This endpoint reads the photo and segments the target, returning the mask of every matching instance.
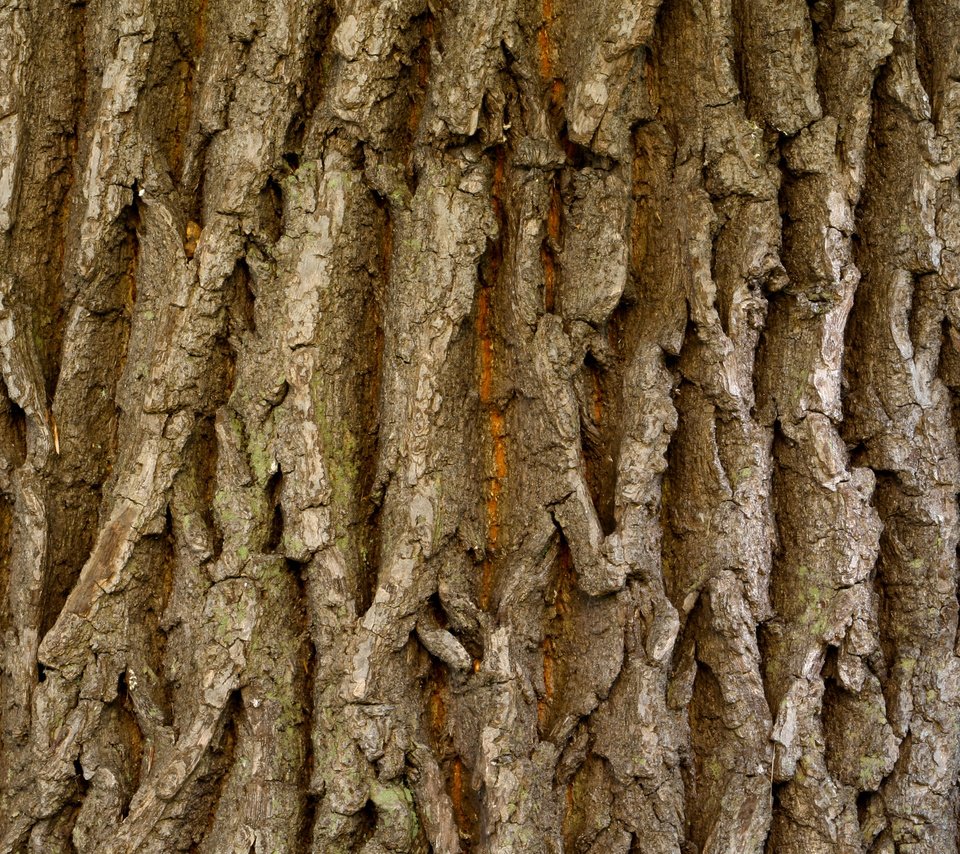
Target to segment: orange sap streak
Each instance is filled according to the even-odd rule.
[[[556,264],[552,248],[560,239],[560,209],[561,201],[559,189],[555,183],[552,188],[547,217],[547,239],[541,247],[541,259],[544,277],[544,307],[547,312],[554,312],[556,305]]]
[[[556,275],[555,264],[552,253],[549,250],[546,245],[541,247],[541,260],[543,268],[544,278],[544,309],[549,313],[554,312],[556,303]]]
[[[457,756],[453,762],[453,766],[451,792],[451,797],[455,817],[457,825],[461,827],[465,827],[465,817],[463,811],[462,795],[463,789],[462,773],[463,769],[462,760]]]
[[[553,71],[552,64],[551,47],[546,25],[543,25],[538,31],[537,35],[539,63],[539,72],[542,79],[549,80],[552,76]]]
[[[489,272],[492,285],[481,287],[478,298],[476,328],[479,341],[480,361],[479,395],[481,404],[487,411],[488,429],[490,437],[491,458],[485,504],[486,520],[486,548],[482,565],[479,597],[481,608],[488,608],[493,587],[494,573],[493,555],[500,541],[501,518],[500,501],[503,490],[503,480],[507,475],[506,431],[504,414],[494,398],[495,351],[492,327],[491,306],[492,287],[498,279],[500,257],[498,252],[491,257]],[[493,210],[502,230],[505,226],[502,196],[505,177],[505,151],[501,148],[495,160],[491,194]]]
[[[603,392],[599,376],[595,373],[593,376],[593,390],[592,413],[594,422],[599,426],[601,424],[603,415]]]
[[[551,194],[550,205],[548,211],[547,231],[549,237],[553,240],[558,240],[560,236],[560,224],[561,202],[559,190],[555,185]]]
[[[489,288],[482,287],[479,294],[477,316],[477,330],[480,346],[480,373],[479,394],[481,403],[488,411],[489,428],[494,448],[496,454],[496,442],[494,425],[497,413],[493,405],[493,370],[494,352],[490,326],[490,303]],[[499,485],[494,477],[488,485],[485,507],[487,530],[485,555],[482,564],[480,594],[480,603],[483,608],[488,607],[492,584],[493,566],[490,552],[495,548],[499,534]]]
[[[552,48],[549,31],[554,15],[553,0],[543,0],[542,5],[543,23],[538,31],[537,37],[538,41],[539,71],[542,80],[550,80],[553,75]]]
[[[477,333],[480,340],[480,387],[479,391],[481,403],[488,405],[492,398],[493,374],[493,343],[490,336],[489,323],[489,296],[488,289],[481,288],[478,299],[477,322],[476,320]]]

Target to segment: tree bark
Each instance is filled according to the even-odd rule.
[[[956,0],[434,0],[6,0],[0,17],[0,852],[331,852],[527,852],[956,853],[960,836],[960,675],[957,578],[960,397],[960,2]]]

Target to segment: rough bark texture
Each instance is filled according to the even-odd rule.
[[[960,675],[957,580],[960,377],[960,1],[947,0],[197,0],[4,0],[0,15],[0,852],[324,852],[643,852],[956,853],[959,835]]]

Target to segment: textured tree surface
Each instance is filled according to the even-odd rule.
[[[957,852],[960,835],[960,673],[957,580],[960,383],[960,1],[945,0],[183,0],[2,0],[0,33],[0,853],[433,852],[784,852]]]

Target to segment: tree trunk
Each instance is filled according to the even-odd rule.
[[[873,853],[958,851],[960,728],[957,575],[960,397],[960,0],[589,0],[7,0],[0,10],[0,852],[326,852]]]

